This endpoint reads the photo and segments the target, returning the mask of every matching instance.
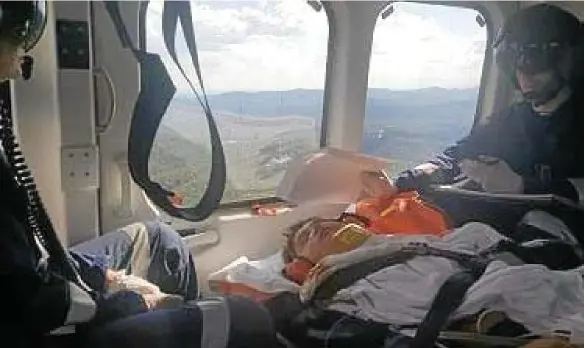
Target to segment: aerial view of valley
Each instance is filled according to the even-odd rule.
[[[234,92],[209,95],[209,102],[220,131],[227,161],[227,184],[223,202],[229,202],[256,199],[273,195],[276,187],[290,161],[296,157],[318,149],[323,106],[323,90],[292,90],[290,91]],[[392,163],[388,171],[393,174],[427,159],[466,134],[472,125],[477,99],[477,88],[463,89],[426,88],[415,90],[404,90],[372,89],[368,91],[362,148],[364,153],[387,158]],[[210,141],[205,116],[195,98],[177,95],[170,105],[158,131],[150,158],[149,167],[151,177],[166,187],[183,195],[187,204],[196,203],[205,190],[211,165]]]

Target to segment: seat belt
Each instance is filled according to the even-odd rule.
[[[191,221],[202,221],[211,215],[220,204],[226,184],[226,165],[224,152],[219,133],[207,100],[200,69],[192,19],[190,2],[174,1],[165,2],[163,10],[163,35],[166,47],[174,63],[188,83],[192,91],[203,108],[208,124],[211,145],[212,165],[207,187],[198,204],[193,207],[179,206],[173,203],[173,198],[176,194],[150,179],[148,164],[155,136],[168,107],[177,91],[159,55],[143,51],[135,46],[122,19],[118,1],[104,1],[103,3],[115,27],[123,47],[131,51],[139,63],[141,73],[140,90],[133,112],[128,143],[128,158],[129,168],[132,178],[153,202],[171,216]],[[192,63],[195,69],[203,98],[199,95],[194,84],[178,61],[175,46],[175,41],[179,20]],[[140,22],[145,20],[146,12],[142,6]]]

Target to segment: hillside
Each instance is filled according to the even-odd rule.
[[[317,149],[320,130],[323,92],[315,90],[294,90],[290,91],[246,92],[234,92],[208,96],[222,138],[228,163],[228,187],[223,201],[247,199],[270,195],[281,177],[289,161],[294,157]],[[436,88],[418,90],[396,91],[384,89],[370,89],[367,97],[365,128],[362,150],[367,153],[392,159],[397,164],[390,171],[395,172],[421,162],[466,134],[471,126],[476,103],[477,89],[452,90]],[[190,201],[196,202],[204,190],[210,167],[209,137],[205,117],[195,99],[184,96],[176,96],[168,110],[156,139],[150,163],[152,175],[170,188],[186,192]]]

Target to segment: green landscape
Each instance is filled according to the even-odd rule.
[[[280,92],[234,92],[208,96],[221,135],[227,162],[227,183],[223,203],[271,197],[289,162],[296,157],[318,149],[322,108],[323,92],[315,90],[293,90]],[[371,89],[368,94],[362,152],[391,159],[393,164],[389,170],[391,175],[427,159],[466,134],[471,126],[476,105],[477,89],[452,89],[429,88],[420,90],[394,91],[382,89]],[[171,190],[184,196],[186,205],[196,204],[205,190],[209,177],[211,158],[209,138],[205,117],[196,101],[189,97],[177,96],[172,102],[158,131],[150,158],[149,167],[151,178]]]

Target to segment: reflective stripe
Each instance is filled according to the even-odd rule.
[[[225,300],[219,298],[217,299],[207,299],[196,302],[196,305],[200,308],[202,316],[202,325],[201,348],[223,348],[227,347],[228,341],[230,322],[230,318],[229,309]]]
[[[96,312],[96,304],[89,294],[83,290],[73,282],[68,282],[70,293],[70,305],[66,320],[65,325],[82,323],[87,322],[93,318]]]
[[[579,203],[582,207],[583,206],[584,194],[584,182],[583,178],[571,178],[567,180],[573,185],[573,186],[578,193],[579,199]]]
[[[33,237],[38,250],[40,253],[40,257],[38,261],[37,267],[37,271],[44,272],[46,271],[48,267],[48,263],[50,255],[46,249],[40,241],[36,234],[33,234]]]
[[[64,326],[56,329],[50,332],[49,335],[59,336],[62,335],[67,335],[74,334],[76,331],[76,329],[74,325],[70,325],[68,326]]]
[[[148,270],[150,263],[150,248],[148,231],[146,225],[142,223],[135,223],[124,228],[122,231],[128,235],[132,241],[132,250],[130,260],[131,274],[142,278],[146,279],[148,274]]]
[[[553,236],[571,245],[579,245],[578,240],[574,236],[568,226],[560,219],[544,211],[534,210],[527,213],[522,219],[522,223],[526,225],[531,226],[548,233]]]

